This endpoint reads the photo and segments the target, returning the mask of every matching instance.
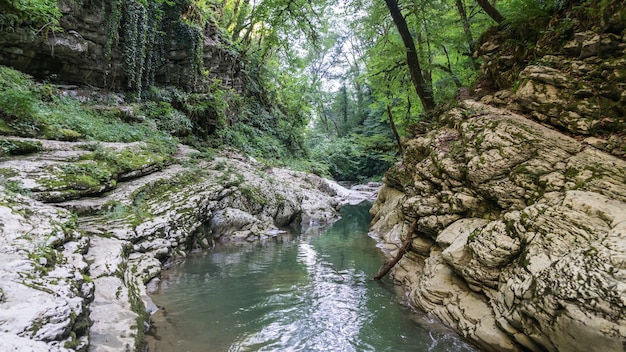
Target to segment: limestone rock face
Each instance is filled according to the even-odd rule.
[[[341,205],[358,198],[365,199],[364,193],[348,190],[329,180],[299,172],[267,168],[251,159],[232,152],[224,152],[212,160],[197,159],[194,149],[180,145],[176,154],[168,157],[147,153],[142,143],[101,143],[96,147],[79,142],[42,141],[14,138],[13,142],[34,143],[38,146],[27,155],[1,157],[0,162],[0,285],[0,350],[47,351],[109,351],[140,350],[149,314],[156,309],[146,291],[146,283],[159,276],[164,265],[171,265],[191,252],[212,248],[217,241],[254,241],[278,235],[288,227],[305,228],[327,224],[337,219]],[[122,170],[105,161],[111,159],[127,158]]]
[[[411,252],[394,268],[394,278],[408,287],[412,303],[434,314],[485,349],[493,351],[588,351],[602,345],[603,351],[622,351],[626,335],[626,236],[626,162],[521,116],[472,101],[466,101],[442,117],[447,126],[406,142],[405,164],[386,174],[386,183],[372,209],[374,220],[373,228],[390,250],[405,238],[408,224],[417,218],[418,224]],[[568,80],[550,82],[555,86],[566,85]],[[539,78],[544,71],[533,71]]]
[[[0,294],[0,351],[55,351],[86,350],[89,344],[88,334],[89,322],[89,304],[94,298],[94,285],[86,275],[88,268],[82,254],[88,244],[76,229],[76,222],[68,211],[41,203],[7,190],[4,186],[0,186]]]
[[[39,78],[112,89],[135,89],[145,83],[176,86],[188,90],[198,89],[199,72],[207,72],[211,78],[219,78],[225,86],[240,91],[242,86],[239,59],[233,50],[224,49],[223,41],[215,25],[210,24],[202,31],[184,23],[180,16],[189,9],[180,1],[167,2],[161,5],[160,11],[156,11],[148,2],[129,0],[84,0],[79,2],[60,1],[62,16],[60,20],[60,30],[50,33],[43,31],[34,34],[24,27],[0,32],[0,64],[10,66]],[[130,30],[134,27],[143,28],[145,32]],[[201,62],[197,59],[200,51]]]

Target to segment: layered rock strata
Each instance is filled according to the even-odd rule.
[[[626,162],[517,114],[472,101],[466,101],[441,117],[446,126],[407,141],[404,163],[393,168],[386,174],[384,187],[371,211],[374,217],[372,230],[379,235],[388,253],[393,256],[405,237],[410,223],[416,219],[418,224],[410,251],[393,270],[393,278],[407,287],[411,303],[436,316],[487,351],[588,351],[592,350],[623,351],[626,338]]]
[[[206,88],[198,82],[203,73],[210,78],[218,78],[224,86],[240,91],[244,83],[240,73],[240,58],[214,23],[209,22],[202,30],[186,23],[183,19],[191,15],[187,11],[193,11],[190,4],[184,1],[150,2],[131,0],[84,0],[80,1],[58,1],[62,14],[58,28],[50,32],[46,26],[34,34],[32,29],[19,27],[0,30],[0,64],[13,67],[34,76],[52,81],[66,82],[103,88],[124,89],[156,84],[177,86],[187,90],[202,90]]]
[[[173,158],[151,152],[143,143],[83,143],[6,138],[14,145],[33,145],[30,155],[0,158],[0,257],[0,350],[57,351],[130,351],[140,349],[150,312],[156,309],[146,293],[145,284],[159,275],[163,265],[194,250],[208,249],[217,241],[253,241],[274,236],[288,226],[302,227],[322,225],[336,219],[342,202],[352,201],[360,196],[318,176],[268,167],[229,151],[208,160],[192,149],[180,145]],[[132,155],[133,161],[121,162]]]

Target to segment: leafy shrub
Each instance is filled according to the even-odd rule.
[[[190,119],[185,114],[178,110],[174,109],[170,103],[163,101],[158,102],[150,101],[145,103],[145,110],[149,118],[153,119],[160,130],[164,131],[176,136],[186,136],[192,132],[193,125]]]
[[[10,87],[22,89],[26,89],[30,88],[34,85],[32,81],[30,76],[19,71],[5,66],[0,66],[0,90],[2,90]]]
[[[42,127],[39,114],[39,101],[34,93],[28,90],[10,87],[0,91],[0,116],[12,129],[17,135],[24,136],[35,136]]]
[[[506,19],[505,24],[507,30],[513,38],[518,38],[523,39],[528,42],[532,42],[536,41],[542,29],[546,27],[551,16],[557,12],[563,10],[570,1],[568,0],[511,0],[504,5],[503,13]]]

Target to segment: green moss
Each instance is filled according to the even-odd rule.
[[[482,233],[482,228],[476,228],[476,229],[472,231],[472,232],[468,237],[468,243],[474,242],[478,236]]]
[[[136,330],[135,339],[135,350],[138,351],[143,350],[144,342],[144,328],[146,321],[148,323],[149,315],[146,311],[145,306],[142,299],[138,288],[134,281],[130,280],[126,285],[128,289],[129,299],[132,311],[133,311],[138,315],[136,319],[136,325],[132,327]]]
[[[98,193],[115,185],[114,175],[106,165],[101,163],[84,162],[73,164],[67,164],[60,167],[52,165],[45,168],[50,176],[46,178],[39,179],[38,182],[44,187],[49,190],[75,190],[79,193]]]
[[[576,177],[580,172],[581,171],[575,168],[569,168],[565,171],[564,176],[568,179],[572,179]]]
[[[253,203],[258,205],[263,206],[267,205],[268,200],[264,191],[258,186],[245,185],[239,187],[239,191],[245,198]]]
[[[81,133],[69,128],[56,128],[48,128],[44,133],[44,137],[51,139],[54,139],[64,141],[76,141],[83,137]]]
[[[0,168],[0,176],[2,176],[4,178],[9,178],[14,177],[19,175],[19,174],[15,169],[11,168]]]

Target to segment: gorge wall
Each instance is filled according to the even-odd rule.
[[[29,28],[18,28],[0,33],[0,64],[10,66],[39,78],[55,82],[64,82],[113,89],[138,89],[152,84],[173,85],[188,90],[201,90],[206,82],[213,78],[219,78],[225,86],[241,90],[242,80],[239,72],[241,65],[238,55],[229,45],[216,26],[209,21],[202,29],[183,20],[192,15],[193,6],[184,1],[168,2],[124,0],[84,0],[80,1],[59,1],[62,12],[59,30],[52,32],[40,31],[34,34]]]
[[[603,351],[622,351],[626,335],[626,205],[626,162],[521,116],[476,102],[468,101],[442,117],[449,125],[407,142],[404,164],[389,171],[385,178],[385,184],[372,210],[374,217],[372,230],[380,235],[393,255],[414,218],[418,224],[410,251],[394,269],[394,278],[408,287],[412,303],[439,318],[488,351],[589,351],[600,345]]]
[[[557,39],[565,44],[548,51],[540,38],[533,52],[496,36],[485,41],[478,52],[484,59],[483,78],[475,100],[466,100],[441,115],[438,127],[405,141],[404,161],[387,172],[384,186],[371,211],[374,217],[372,231],[379,235],[389,255],[395,254],[407,235],[412,238],[410,250],[392,271],[395,280],[407,287],[412,304],[434,315],[487,351],[624,351],[626,344],[626,164],[625,122],[626,100],[626,32],[624,28],[624,5],[610,1],[615,7],[602,16],[602,26],[575,29]],[[406,234],[413,220],[418,222],[416,232]],[[522,56],[533,60],[517,60]]]

